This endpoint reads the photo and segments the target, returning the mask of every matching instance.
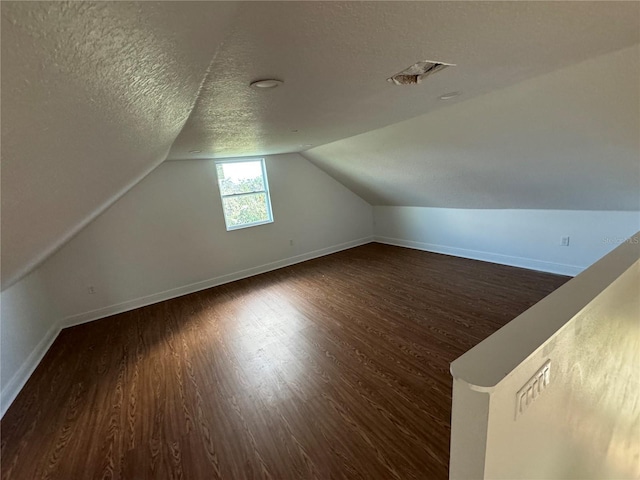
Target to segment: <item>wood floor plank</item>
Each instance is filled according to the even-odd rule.
[[[566,277],[377,244],[371,244],[72,328],[62,332],[1,422],[1,479],[79,478],[154,479],[447,479],[451,402],[450,362],[567,281]]]

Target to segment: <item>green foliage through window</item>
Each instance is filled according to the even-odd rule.
[[[264,160],[258,160],[217,162],[216,168],[227,230],[264,223],[273,222],[272,216]]]

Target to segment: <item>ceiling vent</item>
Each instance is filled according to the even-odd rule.
[[[404,85],[419,84],[424,78],[450,66],[455,66],[455,64],[444,63],[425,60],[418,62],[395,75],[387,79],[387,81],[396,85]]]

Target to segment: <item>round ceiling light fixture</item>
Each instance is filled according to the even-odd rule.
[[[274,79],[263,79],[261,80],[257,80],[251,83],[249,86],[255,89],[270,89],[275,88],[283,84],[284,82],[280,80]]]
[[[456,92],[452,92],[444,94],[439,97],[440,100],[448,100],[457,97],[461,95],[461,92],[457,91]]]

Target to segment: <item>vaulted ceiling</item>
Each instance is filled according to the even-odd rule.
[[[60,2],[2,2],[2,284],[4,288],[32,269],[164,160],[258,155],[311,149],[307,156],[373,203],[405,203],[458,207],[474,200],[470,197],[461,201],[446,194],[446,184],[420,199],[392,195],[383,183],[395,182],[394,191],[415,189],[411,173],[397,163],[390,178],[362,181],[363,172],[384,172],[366,159],[375,156],[366,142],[338,145],[336,141],[405,121],[450,110],[463,118],[467,107],[492,93],[583,61],[639,43],[640,4],[633,2]],[[425,58],[457,64],[416,85],[399,87],[386,82],[386,78]],[[250,81],[267,77],[280,78],[285,84],[275,90],[259,91],[248,88]],[[512,187],[495,205],[518,205],[521,188]],[[441,124],[434,115],[423,125],[433,137]],[[563,208],[566,202],[561,198],[546,202],[542,208]],[[445,103],[437,97],[453,90],[463,94]],[[361,150],[357,158],[335,152],[345,147]],[[476,185],[484,191],[491,191],[498,179]],[[630,173],[627,159],[619,175]],[[446,157],[446,148],[439,144],[437,154]],[[603,204],[579,199],[587,207]],[[553,162],[545,166],[553,179]],[[529,185],[532,193],[544,181]],[[638,74],[631,67],[624,78]],[[450,137],[450,147],[461,137]],[[438,164],[425,162],[437,172]],[[403,129],[392,134],[401,139]],[[461,187],[453,181],[448,189]]]
[[[2,282],[3,288],[27,272],[54,251],[163,160],[189,115],[208,67],[224,37],[234,9],[234,5],[222,3],[191,2],[187,5],[176,2],[3,2],[0,6],[2,16],[1,35],[1,120]]]
[[[303,155],[373,205],[475,208],[585,210],[640,210],[640,47],[637,45],[596,57],[532,79],[392,125],[308,150]]]
[[[640,5],[632,3],[582,2],[295,2],[251,2],[240,7],[229,34],[220,48],[190,118],[171,149],[169,159],[224,157],[279,153],[303,150],[412,118],[442,106],[438,96],[453,91],[463,91],[463,96],[449,103],[454,103],[487,93],[597,55],[619,49],[640,41]],[[457,64],[425,80],[423,84],[398,87],[385,80],[420,60],[432,60]],[[264,77],[284,80],[284,86],[273,90],[257,91],[248,87],[250,82]]]

